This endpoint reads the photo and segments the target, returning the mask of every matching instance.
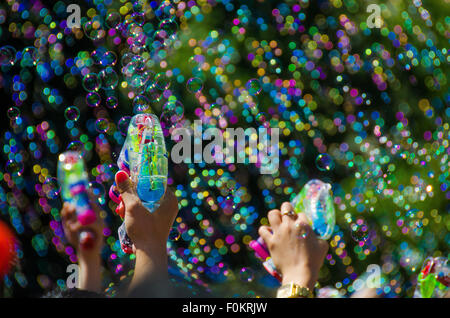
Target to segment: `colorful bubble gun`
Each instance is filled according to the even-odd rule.
[[[158,118],[152,114],[138,114],[133,116],[128,127],[127,136],[124,145],[121,150],[117,164],[120,169],[128,173],[133,181],[136,185],[136,191],[144,206],[151,212],[155,211],[159,206],[159,202],[165,193],[167,185],[168,163],[167,154],[163,132]],[[126,233],[124,223],[119,229],[119,238],[121,242],[122,250],[126,253],[132,253],[132,242]],[[109,193],[110,198],[116,203],[120,205],[121,199],[115,183],[111,187]]]
[[[96,221],[96,213],[91,207],[89,197],[87,191],[89,185],[88,181],[88,177],[83,160],[78,152],[72,151],[68,151],[59,155],[58,162],[58,178],[61,188],[61,195],[64,201],[66,201],[74,205],[76,210],[77,219],[83,226],[88,225]],[[79,239],[81,247],[85,249],[90,249],[94,245],[95,235],[91,230],[85,230],[79,233]]]
[[[418,277],[418,283],[415,291],[414,298],[442,298],[449,292],[450,288],[450,268],[448,264],[448,259],[443,257],[430,257],[425,260],[424,265]]]
[[[291,203],[294,208],[295,213],[305,213],[313,230],[320,239],[328,240],[333,232],[335,224],[335,212],[330,184],[315,179],[309,181]],[[257,240],[251,241],[249,245],[254,251],[256,256],[263,261],[263,265],[269,273],[280,281],[281,281],[281,276],[277,271],[270,256],[269,251],[263,239],[260,236]]]

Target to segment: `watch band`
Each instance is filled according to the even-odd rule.
[[[313,298],[313,294],[311,290],[309,288],[303,287],[297,284],[293,283],[289,283],[280,287],[277,292],[277,298]]]

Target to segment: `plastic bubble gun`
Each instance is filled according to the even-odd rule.
[[[294,208],[295,213],[305,213],[313,230],[320,239],[328,240],[333,232],[335,224],[335,212],[330,184],[315,179],[309,181],[291,203]],[[265,268],[269,273],[280,281],[283,279],[277,271],[274,265],[268,249],[263,239],[260,236],[257,240],[251,241],[249,245],[254,251],[256,256],[262,260]]]
[[[61,187],[61,195],[64,201],[67,201],[75,206],[78,221],[83,225],[88,225],[96,221],[96,216],[95,212],[91,207],[87,190],[89,186],[88,177],[83,160],[78,152],[72,151],[68,151],[59,155],[58,162],[58,167],[57,171],[58,175],[58,179]],[[88,249],[92,247],[95,239],[95,234],[89,230],[84,230],[78,234],[81,247],[85,249]]]
[[[418,277],[418,283],[415,291],[414,298],[442,298],[449,292],[450,288],[450,268],[448,264],[448,259],[444,257],[430,257],[425,260],[424,265]]]
[[[136,185],[136,191],[144,206],[151,212],[155,211],[159,206],[159,202],[165,193],[167,185],[168,163],[167,153],[162,129],[158,118],[152,114],[136,114],[130,121],[125,142],[121,150],[117,164],[120,170],[126,171]],[[132,253],[132,243],[126,232],[124,224],[118,230],[122,249],[126,253]],[[121,199],[115,183],[109,189],[109,196],[115,203],[120,204]],[[123,218],[125,215],[119,215]]]

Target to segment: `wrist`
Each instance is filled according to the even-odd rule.
[[[164,257],[164,259],[167,255],[166,245],[161,243],[159,243],[152,241],[134,241],[133,239],[133,243],[137,253],[139,252],[147,257],[154,258],[158,259]]]
[[[77,257],[80,265],[83,265],[91,267],[94,266],[100,266],[101,264],[101,258],[100,251],[96,252],[92,251],[87,252],[89,253],[81,252],[77,253]]]
[[[317,280],[317,278],[311,270],[307,268],[297,268],[295,269],[289,270],[284,273],[282,273],[282,285],[285,285],[290,283],[294,283],[300,285],[300,286],[310,288],[308,289],[313,290]]]
[[[162,272],[167,271],[167,253],[166,249],[161,246],[155,245],[136,245],[135,243],[135,248],[136,262],[138,263],[149,265],[151,266],[153,271],[158,271]]]

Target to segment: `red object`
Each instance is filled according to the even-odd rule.
[[[426,277],[430,272],[431,268],[433,264],[432,262],[428,262],[428,263],[424,268],[422,271],[423,276]]]
[[[127,173],[121,170],[116,173],[116,178],[115,176],[117,183],[121,183],[128,179],[128,177],[129,177]]]
[[[115,210],[116,214],[117,214],[123,219],[125,215],[124,216],[125,209],[123,207],[123,202],[122,200],[118,206],[117,206]]]
[[[4,223],[0,221],[0,280],[10,270],[15,258],[15,249],[14,245],[15,241],[15,237],[13,233]]]
[[[87,250],[91,249],[94,247],[95,241],[96,238],[94,233],[91,231],[82,231],[79,236],[80,244],[81,248]]]
[[[133,249],[125,244],[121,244],[121,248],[124,253],[129,254],[133,254]]]

